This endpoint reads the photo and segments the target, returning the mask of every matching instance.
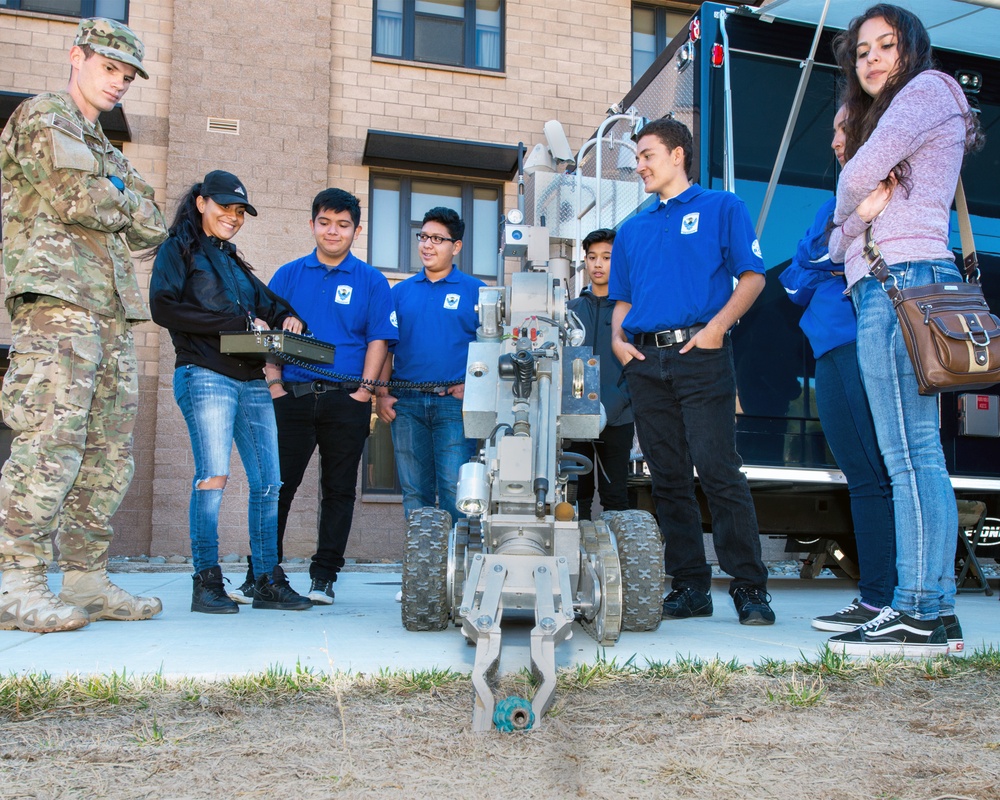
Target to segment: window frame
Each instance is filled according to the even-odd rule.
[[[412,240],[419,227],[412,218],[412,181],[459,187],[462,207],[461,217],[466,224],[462,252],[458,258],[458,267],[462,272],[484,280],[496,280],[498,260],[491,265],[491,272],[475,273],[471,257],[475,251],[474,196],[476,189],[488,189],[497,191],[498,227],[503,212],[504,186],[501,182],[462,179],[457,176],[453,179],[442,176],[394,173],[390,171],[372,170],[369,175],[370,209],[374,204],[374,183],[376,178],[385,178],[399,181],[399,200],[398,241],[400,246],[399,263],[394,267],[374,266],[382,272],[402,274],[408,276],[416,274],[423,268],[420,264],[409,264],[412,251]],[[370,214],[368,235],[370,243],[378,234],[374,220]],[[370,264],[374,261],[369,252]],[[462,258],[467,252],[469,258]]]
[[[676,21],[685,23],[696,14],[703,0],[667,0],[663,3],[651,2],[632,2],[630,9],[630,39],[631,67],[630,72],[633,86],[643,74],[635,74],[635,50],[634,46],[635,24],[635,13],[637,9],[654,12],[654,46],[653,61],[667,47],[678,32],[670,33],[670,19],[676,17]],[[756,0],[751,5],[757,5],[761,0]],[[677,30],[684,30],[683,26]]]
[[[633,86],[642,75],[635,75],[635,48],[634,44],[635,28],[635,10],[651,11],[654,15],[654,49],[653,60],[664,49],[669,42],[667,35],[667,13],[670,9],[663,6],[653,5],[648,3],[632,2],[630,12],[630,33],[631,77]]]
[[[0,10],[9,10],[60,17],[68,17],[78,19],[84,19],[97,16],[96,7],[97,0],[80,0],[80,14],[58,11],[45,11],[22,7],[24,0],[7,0],[0,6]],[[125,5],[123,18],[112,18],[118,21],[128,24],[131,0],[124,0]]]
[[[371,52],[374,57],[413,62],[446,68],[483,70],[490,72],[501,73],[505,71],[506,17],[506,0],[500,0],[500,17],[499,32],[500,38],[499,63],[497,67],[480,66],[476,62],[476,0],[464,0],[463,35],[463,57],[461,65],[436,61],[418,60],[415,56],[416,0],[402,0],[402,53],[398,55],[378,52],[378,12],[379,0],[374,0],[372,7],[372,41]]]

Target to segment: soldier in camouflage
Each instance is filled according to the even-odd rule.
[[[144,46],[130,29],[119,22],[100,18],[82,20],[70,52],[71,76],[66,91],[41,94],[20,104],[0,136],[2,183],[3,261],[7,309],[13,322],[10,364],[0,397],[3,418],[16,435],[0,480],[0,628],[44,633],[76,629],[98,619],[136,620],[152,618],[163,609],[159,599],[133,596],[111,583],[106,573],[107,553],[112,536],[111,518],[124,497],[133,473],[132,434],[138,403],[138,372],[131,326],[149,318],[130,256],[130,248],[145,249],[167,238],[165,221],[153,202],[153,190],[105,136],[97,117],[117,104],[137,75],[149,78],[142,65]],[[58,548],[64,583],[58,598],[47,587],[46,569],[53,556],[53,537]]]

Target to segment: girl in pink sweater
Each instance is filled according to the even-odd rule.
[[[858,316],[858,359],[882,454],[891,479],[895,509],[898,583],[892,604],[866,626],[830,639],[831,650],[854,655],[898,654],[921,657],[962,650],[962,632],[954,610],[954,562],[958,524],[955,501],[940,442],[937,398],[921,396],[892,305],[879,282],[869,274],[862,252],[865,231],[869,226],[900,288],[961,279],[949,246],[950,209],[964,155],[980,143],[982,134],[959,86],[950,76],[933,69],[929,35],[919,19],[909,11],[886,3],[871,7],[834,40],[834,49],[846,81],[846,152],[849,159],[839,181],[830,250],[831,259],[844,262],[847,281]]]

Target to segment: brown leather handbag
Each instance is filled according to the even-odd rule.
[[[864,256],[871,274],[881,282],[895,309],[910,358],[913,364],[921,395],[933,395],[943,392],[961,390],[976,391],[1000,382],[1000,320],[990,311],[981,289],[979,269],[961,178],[956,193],[956,199],[963,250],[964,281],[957,283],[937,283],[903,289],[898,288],[895,277],[890,273],[869,228],[865,232]]]

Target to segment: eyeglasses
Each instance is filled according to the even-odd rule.
[[[432,242],[436,246],[443,244],[445,242],[453,242],[459,241],[455,239],[443,237],[439,235],[428,235],[418,231],[415,235],[418,242],[422,244],[428,241]]]

